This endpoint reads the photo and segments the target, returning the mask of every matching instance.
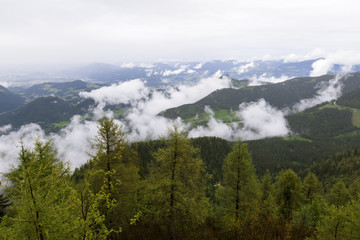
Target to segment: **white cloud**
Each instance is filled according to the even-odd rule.
[[[335,77],[328,82],[324,82],[318,85],[319,90],[318,90],[316,94],[313,98],[305,99],[301,100],[301,101],[293,106],[290,112],[300,112],[324,102],[330,101],[339,98],[342,94],[342,81],[347,78],[347,75],[341,74],[337,74]]]
[[[156,67],[152,64],[148,63],[142,63],[138,64],[138,67],[143,68],[151,68]]]
[[[240,137],[245,140],[251,140],[279,136],[285,136],[291,133],[283,112],[269,105],[263,98],[255,102],[240,104],[238,116],[242,122],[242,126],[240,126],[236,123],[232,123],[231,125],[226,124],[221,121],[214,118],[213,111],[207,107],[205,109],[210,115],[209,121],[206,127],[202,126],[199,126],[189,132],[189,137],[212,136],[216,136],[233,141]]]
[[[227,78],[220,79],[221,72],[217,72],[214,76],[202,79],[193,86],[185,85],[181,85],[174,87],[170,87],[163,91],[153,91],[150,97],[135,104],[131,111],[126,115],[126,121],[128,122],[129,128],[133,130],[129,137],[132,140],[146,139],[151,138],[153,139],[165,134],[168,128],[172,126],[172,121],[156,115],[160,112],[170,108],[177,107],[181,105],[196,102],[209,94],[215,90],[230,87],[231,81]],[[176,121],[178,125],[182,125],[179,118]]]
[[[226,124],[221,121],[216,119],[212,116],[210,116],[209,120],[206,127],[202,126],[198,126],[195,128],[189,131],[188,137],[194,138],[204,136],[214,136],[229,140],[234,140],[240,135],[239,131],[239,127],[237,124],[229,125]]]
[[[91,144],[97,134],[98,127],[98,122],[88,121],[82,121],[80,116],[74,116],[69,124],[57,134],[52,134],[51,137],[58,151],[60,159],[71,162],[71,168],[74,169],[80,166],[85,163],[89,160],[89,154],[94,154]]]
[[[318,76],[326,74],[330,71],[335,64],[342,65],[342,72],[348,72],[352,71],[353,64],[354,65],[360,64],[360,50],[340,50],[336,49],[335,51],[328,51],[324,49],[318,48],[304,55],[298,54],[291,54],[283,57],[284,62],[298,62],[307,60],[311,60],[318,59],[317,61],[312,64],[312,71],[310,72],[310,76]]]
[[[172,70],[165,70],[163,74],[164,77],[172,75],[177,75],[183,72],[187,69],[188,66],[184,65],[181,65],[179,69],[171,71]]]
[[[284,113],[281,111],[269,105],[264,99],[260,99],[259,101],[240,105],[240,115],[239,115],[243,122],[243,127],[240,134],[242,138],[248,140],[259,139],[268,137],[283,136],[287,135],[291,132],[288,128]]]
[[[236,140],[240,134],[239,133],[239,126],[235,123],[231,125],[226,124],[221,121],[214,118],[214,114],[213,110],[209,107],[205,105],[205,112],[207,112],[210,116],[207,126],[198,126],[195,128],[190,130],[188,134],[188,137],[194,138],[204,136],[214,136],[222,138],[229,140]]]
[[[296,3],[284,0],[264,1],[242,1],[228,0],[224,1],[186,0],[179,2],[175,8],[172,1],[159,0],[154,3],[150,1],[104,1],[84,0],[72,1],[68,0],[58,1],[35,0],[31,1],[19,0],[12,0],[3,5],[0,11],[0,51],[2,55],[3,63],[14,63],[88,61],[153,61],[157,59],[204,59],[225,58],[232,56],[243,58],[268,54],[280,56],[290,51],[299,53],[322,46],[333,51],[343,46],[358,50],[359,35],[356,30],[359,24],[358,4],[355,0],[333,1],[316,1],[304,0]]]
[[[93,90],[90,92],[81,92],[79,96],[86,98],[90,98],[94,99],[97,103],[116,104],[121,104],[119,103],[127,104],[132,103],[146,97],[149,93],[149,89],[145,86],[145,82],[139,79],[135,79],[130,81],[122,82],[118,84],[114,84],[110,86],[100,88],[100,89]]]
[[[19,130],[10,132],[6,134],[0,135],[0,172],[6,172],[10,170],[11,165],[17,166],[18,162],[18,156],[20,149],[20,141],[22,141],[25,147],[33,149],[35,140],[47,141],[51,139],[58,153],[60,159],[70,163],[71,170],[85,163],[89,158],[89,154],[94,152],[90,144],[93,140],[97,133],[97,129],[98,123],[90,121],[83,121],[80,116],[74,116],[69,124],[57,134],[53,134],[46,136],[43,130],[39,125],[33,124],[24,125]]]
[[[192,68],[196,69],[201,69],[203,65],[204,64],[200,63],[198,64]]]
[[[159,90],[151,90],[145,86],[143,81],[138,80],[134,80],[107,87],[100,88],[89,93],[81,93],[80,96],[96,100],[99,104],[94,110],[95,115],[99,117],[104,115],[103,109],[106,104],[130,103],[131,107],[125,116],[123,123],[124,127],[131,130],[128,136],[131,141],[157,138],[165,134],[167,130],[173,123],[173,121],[157,115],[162,111],[185,104],[196,102],[216,90],[231,87],[231,78],[220,78],[223,74],[219,71],[212,76],[202,79],[193,85],[178,85],[174,87],[169,87]],[[179,118],[175,121],[178,125],[182,125]]]
[[[292,78],[285,75],[281,75],[279,78],[272,76],[267,77],[267,73],[265,73],[258,77],[256,76],[255,75],[250,78],[249,86],[256,86],[265,84],[270,83],[276,83],[283,82]]]
[[[12,128],[11,124],[7,124],[9,125],[0,126],[0,135],[5,133],[9,132]]]
[[[248,72],[250,68],[256,67],[255,66],[255,62],[251,62],[240,66],[239,68],[238,66],[237,72],[240,74]]]
[[[5,81],[0,81],[0,85],[6,88],[10,87],[12,84],[11,82]]]
[[[309,75],[312,76],[319,76],[327,74],[331,69],[333,65],[333,62],[328,59],[320,59],[313,63],[312,66],[313,70],[311,71]]]
[[[33,147],[33,142],[37,139],[41,139],[39,140],[45,139],[45,134],[39,125],[33,124],[23,125],[18,131],[13,131],[6,134],[0,135],[0,162],[1,160],[0,168],[0,172],[5,172],[9,170],[12,165],[16,165],[18,162],[18,153],[20,149],[20,142],[21,140],[26,147]]]
[[[132,68],[136,67],[136,64],[135,64],[131,62],[127,63],[124,63],[120,66],[123,68],[128,68],[132,69]]]
[[[318,48],[317,48],[306,54],[305,55],[297,54],[293,53],[283,57],[281,58],[283,59],[285,63],[294,62],[299,62],[303,61],[316,59],[318,58],[322,58],[327,55],[327,53],[324,49]]]

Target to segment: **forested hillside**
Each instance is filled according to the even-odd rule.
[[[4,176],[7,180],[2,182],[3,192],[0,196],[0,239],[334,239],[360,239],[359,223],[360,208],[359,161],[360,151],[358,147],[332,156],[325,160],[321,152],[313,156],[312,149],[321,149],[324,145],[313,145],[312,140],[279,138],[270,146],[270,139],[263,142],[257,141],[246,143],[240,140],[234,143],[212,137],[188,139],[175,127],[169,130],[168,136],[164,139],[129,144],[125,139],[123,131],[112,119],[105,118],[99,121],[98,133],[92,145],[95,152],[86,164],[72,173],[64,162],[59,159],[51,142],[35,141],[35,149],[29,149],[22,145],[19,155],[19,164]],[[257,155],[269,152],[269,160],[280,155],[278,163],[266,163],[264,156],[262,162],[255,161]],[[301,156],[294,153],[308,148],[309,152]]]
[[[4,87],[0,85],[0,114],[3,112],[9,111],[16,108],[21,106],[24,104],[24,100],[18,95],[11,92],[7,89]]]
[[[219,90],[212,93],[206,97],[192,104],[183,105],[179,107],[169,109],[161,113],[163,116],[174,119],[179,116],[183,119],[188,119],[204,113],[206,105],[216,112],[218,110],[235,111],[239,109],[239,105],[243,103],[255,102],[262,98],[272,106],[279,109],[290,108],[302,100],[314,97],[319,89],[322,82],[327,82],[335,77],[335,75],[326,75],[318,77],[308,77],[291,79],[284,82],[274,84],[258,86],[251,86],[238,89],[230,89],[228,88]],[[343,87],[343,95],[357,89],[360,88],[360,73],[358,72],[342,77]]]

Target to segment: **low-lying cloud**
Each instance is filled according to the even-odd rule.
[[[241,104],[239,107],[238,117],[242,124],[233,123],[230,125],[226,124],[219,120],[215,119],[211,110],[207,109],[207,112],[210,113],[210,118],[206,127],[202,126],[199,126],[189,132],[189,137],[211,136],[215,136],[234,141],[239,137],[245,140],[252,140],[270,137],[281,136],[285,136],[291,133],[285,118],[285,114],[281,111],[273,107],[263,99],[261,99],[255,102]]]
[[[337,74],[335,77],[328,82],[323,82],[318,85],[319,90],[318,90],[316,94],[313,98],[305,99],[302,100],[298,103],[293,106],[291,110],[287,110],[294,113],[295,112],[299,112],[304,111],[304,110],[315,106],[324,102],[326,102],[334,100],[338,98],[342,95],[342,85],[343,87],[342,81],[348,76],[344,74]]]
[[[267,76],[267,73],[265,73],[259,76],[255,76],[255,75],[249,79],[249,86],[257,86],[267,84],[272,84],[276,83],[283,82],[292,78],[293,77],[285,76],[287,75],[282,75],[278,78],[273,76]]]
[[[0,128],[6,129],[7,134],[0,135],[0,157],[1,161],[0,168],[0,172],[5,172],[10,169],[11,165],[16,165],[18,161],[18,153],[20,149],[21,143],[20,145],[21,140],[24,145],[29,147],[33,146],[34,139],[45,139],[45,134],[39,125],[35,124],[28,124],[23,126],[17,131],[7,132],[10,130],[9,125]]]
[[[149,89],[145,85],[145,81],[138,79],[128,81],[117,84],[114,84],[110,86],[103,87],[99,89],[93,90],[90,92],[80,92],[80,96],[84,98],[91,98],[98,103],[115,104],[128,104],[133,103],[141,99],[146,97],[149,93]]]
[[[131,106],[125,116],[120,121],[116,120],[126,133],[126,137],[131,141],[154,139],[167,134],[168,128],[175,124],[181,128],[189,130],[188,137],[215,136],[230,140],[235,140],[240,137],[245,140],[259,139],[269,137],[284,136],[291,133],[285,118],[286,114],[301,111],[320,103],[338,98],[341,94],[344,75],[338,75],[327,83],[325,82],[318,85],[319,90],[313,98],[304,99],[290,109],[277,110],[263,99],[253,102],[240,104],[237,116],[241,124],[237,123],[227,124],[214,118],[214,114],[210,108],[206,109],[210,117],[207,126],[199,126],[191,130],[180,118],[174,120],[170,120],[158,115],[162,111],[185,104],[196,102],[216,90],[231,87],[231,78],[221,77],[221,72],[217,72],[214,76],[202,79],[194,85],[180,85],[159,90],[150,89],[145,85],[145,81],[138,79],[117,84],[80,94],[83,98],[92,98],[98,103],[98,107],[94,109],[98,116],[111,115],[113,112],[104,112],[103,107],[108,104],[116,104],[123,103]],[[19,148],[18,148],[21,138],[26,146],[31,146],[35,138],[46,140],[52,138],[61,159],[71,162],[72,169],[81,165],[89,159],[89,154],[93,151],[91,143],[96,135],[98,123],[94,121],[85,121],[81,116],[74,116],[69,124],[57,134],[45,135],[44,131],[36,124],[25,125],[17,131],[10,132],[11,125],[0,126],[0,153],[1,163],[0,171],[9,171],[10,163],[16,164]]]
[[[157,115],[162,111],[172,107],[176,107],[180,105],[197,101],[218,89],[229,87],[231,86],[231,79],[227,78],[221,78],[221,72],[217,72],[214,76],[202,79],[195,85],[181,85],[174,87],[168,87],[160,91],[153,90],[145,86],[145,81],[138,79],[120,83],[88,92],[84,92],[79,95],[85,98],[93,98],[98,104],[93,110],[97,118],[106,115],[112,115],[112,112],[102,110],[108,104],[129,104],[131,107],[128,111],[127,115],[121,121],[117,120],[115,121],[124,128],[127,138],[131,141],[135,141],[153,139],[166,135],[169,127],[170,128],[174,123],[184,130],[188,127],[179,119],[174,121]],[[46,140],[52,139],[61,160],[70,161],[72,169],[85,163],[88,159],[93,150],[91,144],[97,133],[98,125],[97,121],[85,121],[81,116],[74,116],[69,124],[57,134],[46,135],[39,125],[33,124],[26,125],[22,127],[17,131],[11,131],[11,125],[0,126],[0,154],[1,160],[0,171],[8,171],[10,167],[10,163],[15,164],[18,157],[20,139],[23,139],[24,146],[31,147],[35,139]]]
[[[240,112],[239,114],[240,118],[243,122],[243,126],[241,130],[241,138],[248,140],[259,139],[268,137],[283,136],[287,135],[290,133],[284,113],[268,104],[264,99],[261,99],[256,102],[249,103],[245,103],[240,105]]]

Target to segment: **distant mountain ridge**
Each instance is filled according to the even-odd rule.
[[[34,85],[28,88],[14,88],[13,91],[18,94],[25,98],[27,102],[31,101],[39,97],[56,96],[70,102],[76,103],[76,102],[81,100],[78,94],[83,91],[90,91],[98,88],[102,86],[98,84],[90,84],[81,80],[74,80],[76,81],[56,83],[52,82],[48,82]]]

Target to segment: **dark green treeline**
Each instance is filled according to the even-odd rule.
[[[252,156],[254,152],[250,153],[248,145],[240,140],[233,144],[221,139],[210,137],[188,139],[175,126],[170,130],[166,139],[129,144],[126,140],[122,130],[112,119],[105,118],[99,122],[98,135],[93,141],[94,154],[85,165],[71,173],[67,164],[59,160],[51,141],[47,142],[36,141],[33,151],[22,146],[19,155],[19,164],[6,174],[2,185],[3,191],[0,195],[0,239],[265,239],[360,239],[360,182],[360,148],[336,154],[331,158],[301,169],[301,173],[281,167],[280,161],[268,171],[262,166],[255,169]],[[282,161],[284,153],[278,153]]]

